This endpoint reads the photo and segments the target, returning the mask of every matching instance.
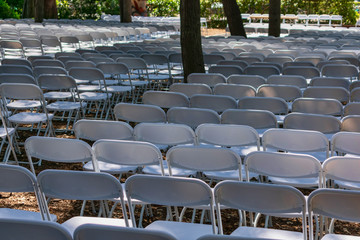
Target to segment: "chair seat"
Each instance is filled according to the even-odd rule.
[[[108,86],[107,89],[108,92],[115,93],[121,93],[130,92],[132,90],[130,86]],[[105,91],[105,88],[102,88],[102,91]]]
[[[170,77],[169,75],[165,75],[159,74],[160,75],[153,74],[149,74],[149,79],[154,80],[166,80],[170,78]]]
[[[78,91],[84,92],[85,91],[100,91],[101,87],[100,89],[99,85],[78,85]]]
[[[7,136],[6,133],[6,132],[5,128],[1,127],[3,128],[0,128],[0,138],[5,138]],[[15,130],[14,128],[7,128],[8,134],[10,135],[14,134]]]
[[[79,84],[87,84],[91,82],[89,80],[85,80],[75,79],[76,83]]]
[[[1,219],[5,218],[12,219],[25,219],[30,220],[39,221],[43,220],[40,212],[35,212],[23,210],[15,209],[4,208],[0,208],[0,217]],[[50,216],[52,221],[54,221],[54,223],[57,219],[57,216],[52,214]]]
[[[144,86],[148,85],[148,81],[132,81],[130,85],[130,82],[127,81],[125,82],[120,83],[125,86],[131,86],[129,85],[136,86]]]
[[[7,104],[7,108],[18,109],[23,109],[36,108],[41,106],[41,105],[40,101],[24,100],[17,100],[13,102]]]
[[[101,172],[106,172],[112,174],[120,174],[129,172],[133,172],[135,173],[139,167],[135,166],[121,165],[108,163],[100,161],[98,161],[99,168]],[[83,166],[84,170],[90,171],[94,171],[93,167],[92,162],[88,162]]]
[[[94,101],[105,100],[109,97],[111,97],[111,94],[102,93],[94,92],[85,92],[80,94],[80,99],[86,101]]]
[[[179,240],[190,240],[199,238],[201,236],[208,234],[213,234],[212,227],[211,225],[202,224],[186,223],[182,222],[160,221],[155,221],[146,227],[145,229],[162,231],[166,232],[174,237]]]
[[[52,100],[56,99],[61,100],[68,99],[72,97],[72,94],[69,92],[59,92],[53,91],[55,92],[50,92],[44,93],[45,100],[46,99]]]
[[[305,238],[304,237],[303,233],[299,232],[290,231],[274,229],[262,228],[251,227],[247,227],[241,226],[231,233],[231,236],[235,236],[248,237],[254,238],[258,237],[261,238],[265,238],[278,239],[278,240],[282,239],[286,240],[290,239],[294,240],[297,239],[301,240]]]
[[[47,105],[47,107],[46,108],[51,111],[67,111],[79,109],[81,107],[80,102],[75,102],[61,101],[57,101],[57,102]],[[83,107],[87,106],[85,105],[87,104],[83,103]]]
[[[335,182],[334,180],[334,184],[338,186],[340,188],[355,190],[359,190],[360,188],[360,183],[345,181],[340,181],[336,180]]]
[[[82,225],[87,224],[97,224],[102,225],[113,226],[126,227],[125,220],[123,219],[108,218],[98,217],[84,217],[78,216],[70,219],[64,222],[61,226],[65,227],[72,236],[76,228]]]
[[[47,120],[46,114],[44,113],[40,113],[24,112],[20,112],[22,113],[15,114],[8,118],[9,121],[14,123],[17,124],[30,124],[35,123],[46,122]],[[49,119],[51,120],[54,116],[53,114],[48,114]]]
[[[347,235],[333,234],[326,234],[325,236],[320,239],[325,240],[360,240],[360,237],[356,236]]]

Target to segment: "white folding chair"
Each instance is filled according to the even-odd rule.
[[[201,83],[175,83],[171,85],[170,84],[169,91],[175,92],[179,92],[185,94],[189,99],[192,95],[197,94],[212,94],[212,90],[211,89],[208,85]]]
[[[177,92],[159,91],[147,91],[143,94],[142,101],[143,103],[149,105],[154,105],[167,109],[173,107],[189,107],[189,100],[187,96],[185,94]]]
[[[12,192],[16,193],[23,192],[28,192],[34,193],[38,210],[37,212],[26,210],[17,209],[6,207],[0,208],[0,219],[12,219],[37,221],[41,221],[47,219],[47,216],[45,216],[45,210],[43,205],[45,200],[42,195],[39,191],[37,181],[35,175],[25,168],[20,166],[10,165],[0,164],[0,192]],[[56,221],[56,216],[51,214],[50,218],[52,221]]]
[[[190,107],[193,108],[211,109],[219,113],[221,113],[228,109],[236,109],[237,105],[236,101],[233,97],[225,95],[220,95],[200,94],[194,94],[190,99]]]
[[[335,99],[323,98],[297,98],[299,99],[295,99],[292,105],[292,112],[308,113],[317,114],[321,114],[334,116],[341,117],[343,114],[343,106],[341,102]]]
[[[214,95],[224,95],[232,97],[237,100],[244,97],[254,97],[256,94],[256,89],[251,86],[247,85],[235,84],[216,84],[213,90],[214,90]]]
[[[96,240],[100,239],[113,240],[118,240],[120,236],[121,240],[135,240],[133,239],[140,240],[176,240],[175,237],[163,231],[151,230],[136,228],[130,228],[115,226],[110,226],[94,224],[85,224],[80,226],[75,230],[74,235],[74,240]]]
[[[191,240],[207,234],[216,234],[217,230],[215,223],[215,217],[213,205],[213,196],[211,188],[204,182],[198,179],[160,176],[142,175],[134,175],[127,179],[125,183],[125,187],[127,198],[129,202],[130,216],[132,220],[133,226],[136,226],[134,215],[134,208],[132,202],[134,198],[138,200],[153,204],[171,206],[178,207],[176,206],[190,207],[203,205],[210,207],[210,213],[211,225],[190,223],[183,222],[163,221],[158,220],[149,225],[144,229],[165,231],[180,240]]]
[[[306,222],[306,203],[304,195],[298,190],[293,187],[289,186],[245,182],[233,181],[224,181],[217,184],[214,189],[215,203],[220,234],[223,234],[221,212],[221,208],[231,208],[268,215],[279,214],[297,213],[302,215],[302,232],[297,232],[264,228],[251,227],[241,226],[231,233],[232,236],[273,238],[278,239],[307,239]]]
[[[133,129],[130,125],[125,122],[118,121],[100,120],[95,120],[81,119],[75,123],[73,127],[75,135],[78,139],[82,139],[90,141],[96,141],[100,139],[107,139],[128,140],[133,140]]]
[[[288,129],[270,129],[263,134],[262,142],[263,150],[266,151],[281,151],[293,153],[303,153],[309,154],[315,157],[322,162],[329,157],[329,141],[327,137],[322,133],[317,131],[304,130]]]
[[[332,136],[331,141],[331,156],[335,156],[337,155],[341,156],[346,154],[358,156],[360,155],[360,149],[358,148],[358,144],[357,144],[360,139],[360,133],[354,132],[346,132],[342,131],[337,133]]]
[[[114,114],[117,121],[122,120],[128,122],[133,122],[137,123],[142,122],[166,122],[166,115],[164,111],[164,110],[157,106],[144,104],[119,103],[114,107]]]
[[[100,206],[99,215],[104,217],[91,217],[79,216],[73,217],[61,224],[69,231],[72,236],[77,227],[84,224],[91,223],[116,226],[129,226],[125,205],[122,186],[118,180],[110,174],[97,172],[76,171],[66,170],[44,170],[37,177],[40,189],[44,196],[51,199],[80,200],[101,201]],[[120,202],[124,218],[125,219],[111,218],[114,209],[109,210],[108,208],[102,200],[111,201],[116,203]],[[50,211],[47,203],[45,202],[47,213],[49,215]],[[82,214],[85,206],[83,205]]]
[[[232,75],[227,78],[227,83],[230,84],[236,84],[249,85],[255,88],[256,89],[261,85],[266,83],[266,78],[262,77],[264,76],[256,75]]]
[[[309,240],[317,239],[316,233],[318,232],[317,230],[314,236],[313,218],[316,216],[320,216],[320,220],[322,224],[323,217],[329,217],[333,219],[328,227],[328,232],[323,236],[319,236],[324,240],[339,240],[341,239],[356,240],[360,239],[360,237],[340,235],[341,234],[333,234],[334,223],[334,219],[337,219],[345,221],[356,222],[360,222],[359,213],[360,211],[358,203],[360,199],[360,192],[358,191],[345,190],[333,189],[319,189],[314,191],[310,194],[308,199],[307,204],[309,219]],[[323,229],[321,227],[320,231]]]
[[[122,174],[134,173],[133,174],[142,172],[142,168],[148,165],[153,165],[160,166],[161,175],[164,175],[164,172],[161,152],[155,145],[145,142],[133,141],[119,140],[101,139],[96,141],[93,145],[93,149],[94,155],[97,161],[99,171],[108,173],[113,174],[120,174],[120,178]],[[94,171],[94,167],[93,162],[88,162],[82,167],[86,170],[90,171]]]
[[[360,163],[360,158],[351,156],[333,156],[328,159],[324,162],[322,166],[323,170],[324,182],[326,185],[326,187],[339,188],[355,190],[360,190],[360,181],[357,169]]]
[[[203,145],[211,145],[225,147],[229,147],[233,150],[238,153],[240,157],[244,157],[249,153],[253,151],[260,151],[260,139],[258,134],[256,130],[250,126],[229,124],[202,124],[197,127],[195,132],[198,144]]]
[[[18,129],[19,125],[29,125],[37,124],[37,135],[39,135],[42,130],[44,131],[44,135],[53,135],[52,119],[54,115],[47,112],[46,105],[43,94],[41,90],[38,86],[31,84],[3,83],[0,87],[0,91],[3,103],[5,103],[5,112],[8,112],[10,110],[14,110],[13,114],[6,119],[12,124],[14,124],[15,131]],[[45,125],[45,129],[42,129],[42,125]]]
[[[6,219],[0,218],[0,224],[1,238],[5,239],[18,240],[29,239],[46,240],[50,239],[55,240],[72,240],[73,238],[66,229],[59,224],[54,222],[22,219]]]
[[[303,93],[303,97],[310,98],[328,98],[335,99],[339,101],[344,104],[344,105],[348,103],[350,98],[350,94],[348,90],[342,87],[309,87],[305,89]]]
[[[219,73],[193,73],[189,75],[187,80],[189,84],[190,83],[201,83],[206,84],[212,88],[217,84],[220,83],[226,83],[226,77]]]
[[[209,109],[194,108],[174,107],[170,109],[169,109],[167,113],[167,118],[169,123],[173,123],[184,124],[189,126],[194,129],[201,124],[206,123],[216,123],[216,124],[220,123],[220,117],[218,113],[213,110]]]
[[[93,157],[93,153],[90,145],[83,141],[76,139],[57,138],[51,137],[45,137],[33,136],[26,139],[25,143],[25,147],[26,153],[32,171],[35,175],[34,163],[33,158],[38,159],[39,161],[43,160],[55,162],[72,163],[85,163],[92,160],[92,163],[95,167],[95,171],[99,171],[98,165],[95,158]]]
[[[293,186],[299,188],[320,188],[323,186],[322,177],[322,168],[320,162],[313,156],[305,154],[284,153],[274,152],[262,152],[253,152],[247,155],[244,161],[247,181],[251,180],[250,174],[258,174],[260,182],[269,182],[277,184]],[[264,177],[266,177],[266,181],[263,181]]]
[[[221,116],[221,124],[231,124],[246,125],[255,128],[261,138],[261,136],[266,130],[270,128],[277,128],[278,126],[277,120],[275,116],[272,112],[265,110],[243,109],[230,109],[223,112]]]

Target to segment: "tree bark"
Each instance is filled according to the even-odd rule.
[[[269,24],[268,35],[271,36],[279,37],[280,35],[281,16],[280,9],[281,1],[279,0],[270,0],[269,3]]]
[[[44,18],[47,19],[57,19],[57,11],[56,0],[45,0],[44,7]]]
[[[23,9],[22,18],[30,18],[34,17],[34,0],[24,0]]]
[[[187,82],[187,78],[189,74],[194,73],[205,73],[204,65],[202,47],[201,41],[200,18],[200,0],[181,0],[180,3],[181,30],[181,42],[182,58],[184,73],[184,82]]]
[[[120,12],[121,22],[125,23],[129,23],[132,22],[131,14],[132,12],[132,4],[131,0],[119,0]]]
[[[222,0],[224,11],[225,14],[227,18],[227,22],[229,27],[230,33],[233,36],[244,36],[246,39],[246,34],[243,23],[240,10],[237,4],[236,0]]]
[[[43,21],[44,17],[44,0],[35,0],[34,2],[35,6],[34,11],[34,18],[35,22],[39,22],[41,23]]]

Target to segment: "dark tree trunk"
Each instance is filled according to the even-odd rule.
[[[240,10],[237,4],[236,0],[222,0],[225,16],[226,14],[227,20],[227,24],[228,22],[230,32],[232,36],[242,36],[246,37],[246,34],[243,23]]]
[[[44,18],[47,19],[57,19],[57,11],[56,0],[45,0],[44,9]]]
[[[44,18],[44,0],[35,0],[34,4],[35,4],[34,12],[34,16],[35,22],[42,22]]]
[[[132,22],[131,16],[132,10],[132,5],[131,0],[119,0],[120,10],[121,22],[125,23],[129,23]]]
[[[24,0],[23,9],[22,18],[30,18],[34,17],[34,0]]]
[[[192,73],[205,73],[204,65],[202,48],[201,41],[200,18],[200,0],[181,0],[180,3],[181,30],[181,42],[182,58],[184,73],[184,82],[187,82],[187,76]]]
[[[268,32],[269,36],[273,36],[278,37],[280,36],[281,14],[280,11],[281,0],[270,0],[269,9],[269,28]]]

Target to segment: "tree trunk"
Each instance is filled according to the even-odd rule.
[[[22,18],[30,18],[34,17],[34,0],[24,0],[23,9]]]
[[[271,36],[279,37],[280,35],[281,16],[280,9],[281,1],[279,0],[270,0],[269,9],[269,24],[268,35]]]
[[[56,0],[45,0],[44,9],[44,18],[47,19],[57,19],[57,11]]]
[[[200,0],[181,0],[180,3],[181,30],[181,42],[182,58],[184,73],[184,82],[187,82],[187,76],[192,73],[205,73],[204,65],[202,47],[201,41],[200,18]]]
[[[121,22],[125,23],[129,23],[132,22],[131,16],[132,10],[132,4],[131,0],[119,0],[120,10],[120,12]]]
[[[242,36],[246,37],[246,34],[243,23],[240,10],[237,4],[236,0],[222,0],[224,11],[225,14],[227,18],[227,22],[229,26],[230,32],[232,36]]]
[[[44,17],[44,0],[35,0],[34,4],[35,4],[34,12],[34,16],[35,22],[39,22],[41,23],[43,21]]]

